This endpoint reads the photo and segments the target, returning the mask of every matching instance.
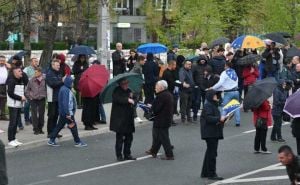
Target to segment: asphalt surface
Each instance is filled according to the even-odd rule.
[[[72,140],[58,142],[62,145],[59,147],[51,147],[46,144],[22,150],[9,150],[7,153],[7,160],[9,180],[9,185],[51,185],[55,184],[62,185],[182,185],[227,184],[237,185],[241,184],[250,185],[280,185],[289,184],[285,170],[282,166],[278,165],[277,156],[277,149],[283,144],[279,143],[272,143],[269,138],[271,129],[268,130],[267,148],[274,153],[269,155],[261,154],[253,154],[253,150],[254,136],[251,113],[246,114],[242,113],[242,118],[241,127],[235,127],[234,122],[229,122],[224,129],[224,133],[225,139],[220,141],[219,145],[217,163],[217,171],[218,175],[224,177],[224,181],[215,182],[204,178],[200,178],[200,174],[205,151],[206,147],[205,142],[201,140],[199,121],[195,124],[180,124],[170,129],[170,134],[171,142],[175,147],[174,151],[175,161],[163,161],[159,159],[154,159],[144,153],[151,146],[151,124],[146,124],[136,129],[132,149],[132,155],[140,159],[136,161],[117,162],[114,153],[115,134],[110,132],[93,136],[84,137],[83,139],[89,146],[85,148],[75,148]],[[295,141],[291,134],[291,129],[288,123],[282,127],[282,135],[289,145],[296,149]],[[163,156],[162,148],[161,152]]]

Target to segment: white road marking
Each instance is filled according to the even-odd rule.
[[[60,175],[56,176],[62,178],[75,175],[84,173],[88,172],[102,169],[115,166],[121,165],[129,163],[140,160],[143,160],[148,158],[152,158],[151,154],[146,156],[140,157],[135,160],[129,160],[113,163],[101,166],[91,168],[79,171],[77,171],[65,174]],[[161,155],[162,154],[158,153],[157,156]]]
[[[215,182],[209,185],[216,185],[232,183],[243,182],[263,181],[271,180],[275,179],[275,180],[284,179],[288,179],[288,176],[278,176],[266,177],[242,179],[241,178],[248,176],[264,171],[273,170],[271,169],[276,170],[283,165],[280,164],[282,163],[279,163],[272,165],[256,170],[245,173],[231,178],[220,181]],[[277,177],[279,179],[276,179]]]
[[[251,130],[243,132],[243,133],[248,134],[246,133],[251,133],[257,131],[254,129],[252,130]],[[281,125],[289,125],[291,123],[289,122],[285,122]],[[271,129],[269,128],[273,128],[273,126],[269,126],[268,128]]]
[[[52,181],[53,180],[41,180],[43,181],[34,182],[29,184],[25,184],[28,185],[38,185],[48,183]]]

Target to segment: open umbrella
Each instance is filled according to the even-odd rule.
[[[221,37],[213,41],[212,42],[209,46],[209,48],[214,48],[214,47],[219,45],[223,45],[227,43],[229,43],[230,40],[229,39],[224,37]]]
[[[112,94],[115,88],[119,85],[118,82],[121,79],[126,78],[129,82],[129,88],[134,92],[140,92],[142,85],[144,81],[140,74],[132,73],[124,73],[116,76],[112,79],[110,79],[108,83],[103,90],[100,97],[103,103],[108,103],[112,102]]]
[[[68,54],[81,55],[87,55],[96,54],[94,50],[88,46],[82,45],[78,46],[76,46],[71,49]]]
[[[275,42],[285,45],[289,44],[288,43],[286,40],[281,34],[277,33],[268,33],[270,34],[265,34],[264,37],[269,39]]]
[[[104,65],[97,65],[95,64],[90,67],[85,71],[83,72],[79,81],[79,91],[81,92],[81,96],[84,97],[94,97],[101,92],[104,87],[107,83],[109,78],[109,74]]]
[[[238,49],[249,48],[253,49],[263,47],[265,47],[265,45],[263,41],[259,38],[255,36],[247,35],[242,35],[244,36],[237,37],[231,44],[234,49]]]
[[[25,51],[21,51],[17,53],[11,57],[10,58],[8,61],[8,63],[11,63],[13,59],[14,56],[17,56],[21,59],[25,56],[27,52]]]
[[[287,52],[286,57],[291,58],[295,56],[300,56],[300,50],[299,49],[295,47],[292,47],[288,49]]]
[[[137,49],[137,52],[145,54],[150,53],[156,54],[160,53],[164,53],[167,52],[168,48],[164,45],[159,43],[146,43],[148,44],[144,44],[140,45]]]
[[[237,62],[238,65],[250,65],[257,62],[258,61],[262,58],[260,55],[252,54],[248,54],[250,55],[247,55],[239,59]]]
[[[244,109],[248,109],[255,108],[259,107],[265,100],[272,96],[273,91],[278,84],[274,77],[270,77],[262,80],[260,80],[254,83],[252,87],[249,90],[245,98],[244,97],[243,105]]]
[[[287,32],[273,32],[273,33],[282,35],[284,38],[291,38],[291,34]]]
[[[298,90],[298,91],[294,93],[290,96],[288,98],[286,101],[283,111],[289,115],[293,118],[295,118],[300,117],[300,90]]]

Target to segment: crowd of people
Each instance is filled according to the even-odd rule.
[[[207,143],[207,148],[203,162],[201,177],[216,180],[224,179],[216,174],[216,160],[219,139],[223,139],[223,131],[224,123],[230,119],[225,111],[221,108],[234,99],[242,103],[243,99],[256,81],[268,77],[273,77],[277,80],[278,85],[273,94],[273,104],[266,100],[257,108],[252,109],[253,115],[253,123],[256,128],[256,134],[254,140],[254,154],[271,154],[266,146],[267,128],[274,123],[270,140],[281,143],[285,142],[281,134],[282,119],[287,116],[283,114],[283,107],[291,89],[294,94],[300,87],[300,60],[298,55],[291,58],[286,57],[286,48],[277,46],[275,42],[269,42],[261,53],[255,49],[232,49],[229,44],[217,45],[209,48],[206,43],[202,43],[200,48],[196,50],[196,59],[187,59],[182,55],[177,54],[179,46],[175,44],[167,54],[167,64],[165,65],[152,53],[140,55],[132,48],[128,59],[125,55],[121,43],[116,43],[116,51],[112,53],[113,69],[113,77],[129,72],[138,74],[144,79],[144,83],[139,92],[133,92],[129,87],[129,81],[125,78],[120,79],[112,94],[112,104],[110,124],[110,130],[116,132],[115,152],[118,161],[129,160],[136,160],[131,154],[131,146],[135,129],[134,123],[143,120],[136,114],[137,104],[140,100],[151,109],[153,115],[152,146],[145,152],[156,158],[162,144],[166,155],[161,159],[168,160],[174,160],[173,146],[169,137],[169,128],[178,124],[174,119],[174,115],[179,115],[183,124],[197,123],[200,118],[201,137]],[[24,129],[20,113],[24,111],[25,124],[33,124],[33,135],[43,134],[45,108],[47,101],[48,110],[47,129],[48,145],[59,146],[55,139],[63,136],[58,133],[66,124],[73,136],[76,147],[88,146],[78,136],[77,123],[74,116],[77,108],[82,108],[82,121],[86,130],[96,130],[95,124],[106,124],[106,118],[99,93],[94,97],[80,97],[79,83],[82,73],[89,68],[88,57],[80,54],[71,69],[65,62],[66,57],[62,54],[54,54],[51,62],[47,69],[41,69],[37,58],[32,58],[30,65],[24,68],[22,61],[19,57],[15,56],[11,63],[7,63],[5,56],[0,56],[0,119],[9,120],[8,135],[8,145],[16,147],[23,144],[16,139],[17,128]],[[300,155],[300,127],[299,118],[292,119],[292,133],[295,137],[297,142],[297,154]],[[238,61],[249,54],[261,55],[262,60],[246,65],[240,65]],[[243,124],[240,117],[240,111],[247,113],[248,109],[234,110],[235,126],[239,127]],[[289,148],[284,148],[278,152],[291,153]],[[7,104],[9,112],[9,118],[6,117],[5,110]],[[91,65],[99,65],[100,61],[95,60]],[[264,121],[265,126],[257,126]],[[69,75],[74,74],[74,81]],[[76,93],[73,94],[72,87]]]

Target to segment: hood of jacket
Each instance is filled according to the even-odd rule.
[[[218,103],[214,100],[213,99],[214,95],[218,94],[217,93],[217,91],[212,90],[208,90],[206,93],[206,100],[210,102],[216,104],[214,103]]]
[[[70,89],[72,88],[72,86],[73,80],[71,76],[67,76],[64,81],[64,85]]]

